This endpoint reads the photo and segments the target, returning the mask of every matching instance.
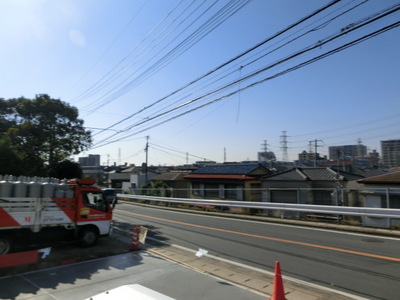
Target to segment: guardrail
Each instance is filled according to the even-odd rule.
[[[298,212],[317,213],[343,215],[370,217],[374,217],[387,218],[400,219],[400,209],[377,208],[365,207],[332,206],[328,205],[298,204],[275,203],[267,202],[256,202],[236,201],[214,200],[195,199],[187,198],[173,198],[138,195],[118,194],[117,198],[127,198],[141,200],[164,202],[177,203],[195,205],[205,205],[216,206],[231,207],[248,208],[270,210],[295,211]]]

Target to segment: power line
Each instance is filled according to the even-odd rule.
[[[191,81],[180,88],[149,105],[136,112],[125,118],[109,126],[108,128],[111,128],[131,118],[165,100],[197,82],[221,69],[235,61],[243,57],[258,48],[275,39],[280,36],[299,25],[310,19],[316,15],[326,10],[340,1],[335,0],[320,8],[308,15],[295,22],[259,43],[255,45],[250,48],[213,69],[199,77]]]
[[[394,23],[376,31],[359,38],[325,53],[308,60],[302,63],[248,85],[245,87],[231,93],[226,94],[213,100],[170,118],[157,124],[143,130],[147,130],[154,127],[181,116],[208,105],[229,97],[238,92],[264,82],[298,69],[309,64],[341,51],[375,36],[399,26],[398,23]],[[385,11],[380,14],[373,17],[363,19],[362,22],[354,23],[351,27],[342,29],[339,34],[337,34],[320,41],[320,43],[312,45],[285,58],[275,63],[261,69],[245,77],[247,79],[273,67],[311,50],[331,42],[341,36],[347,34],[367,25],[388,15],[398,10],[399,9],[398,5],[388,10]],[[165,115],[204,98],[209,96],[217,91],[220,91],[232,85],[236,84],[238,80],[231,83],[200,97],[198,97],[176,107],[140,122],[138,122],[128,127],[128,130],[148,122]],[[113,142],[118,141],[119,139],[112,141]]]
[[[163,17],[156,26],[152,28],[142,40],[124,57],[109,71],[102,77],[90,87],[83,92],[78,96],[72,99],[76,101],[82,99],[82,98],[91,96],[97,92],[100,87],[104,88],[110,80],[109,76],[119,67],[126,61],[127,61],[132,54],[144,43],[153,32],[157,30],[161,25],[181,4],[184,0],[181,0],[178,4]],[[113,75],[111,79],[115,76]]]
[[[137,134],[155,127],[177,118],[209,105],[222,100],[228,98],[237,93],[265,82],[301,68],[305,66],[320,60],[338,52],[342,51],[348,48],[364,41],[382,33],[400,26],[400,22],[396,22],[382,28],[346,44],[306,61],[295,66],[287,69],[283,71],[248,85],[244,87],[239,90],[235,91],[220,97],[201,105],[182,113],[160,122],[157,124],[138,131],[132,134],[128,135],[129,136]],[[106,144],[116,142],[122,139],[117,139],[119,140],[112,141]],[[146,121],[142,121],[139,125],[148,122]]]
[[[158,149],[159,151],[163,151],[170,154],[173,153],[182,155],[185,157],[191,157],[202,160],[212,160],[208,158],[203,157],[205,156],[200,156],[192,154],[188,153],[190,152],[186,152],[179,150],[173,149],[169,147],[162,146],[157,144],[151,143],[150,146],[154,149]]]
[[[110,103],[126,93],[162,68],[178,56],[185,52],[204,37],[211,32],[247,4],[250,0],[236,0],[234,1],[230,1],[187,37],[150,66],[136,76],[132,79],[128,78],[133,76],[133,73],[127,78],[97,100],[98,104],[91,110],[93,111],[97,110],[105,105]],[[205,10],[200,16],[202,16],[218,3],[216,0],[212,5]],[[159,55],[161,51],[166,49],[167,45],[157,53],[150,59],[153,59]],[[189,26],[191,26],[201,17],[197,17]]]

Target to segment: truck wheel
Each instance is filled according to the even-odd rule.
[[[82,246],[87,247],[93,246],[96,242],[98,237],[98,233],[96,229],[91,227],[85,227],[87,228],[82,228],[79,235],[79,241]]]
[[[10,238],[2,236],[0,238],[0,255],[6,254],[10,252],[11,250],[12,243]]]

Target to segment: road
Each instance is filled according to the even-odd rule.
[[[208,276],[175,263],[143,251],[134,252],[85,261],[78,264],[68,265],[10,276],[0,277],[0,299],[27,300],[42,300],[113,299],[198,299],[243,300],[260,300],[265,299],[264,295],[257,294],[214,277]],[[126,292],[122,295],[115,295],[115,289],[123,286],[132,284],[139,285],[140,290],[150,289],[146,296]]]
[[[278,224],[205,216],[144,207],[120,203],[114,211],[114,218],[117,222],[143,225],[149,229],[149,236],[192,249],[202,248],[208,250],[210,254],[239,262],[246,265],[269,271],[273,270],[275,261],[280,261],[283,275],[350,293],[371,299],[398,299],[400,291],[400,239],[348,233]]]

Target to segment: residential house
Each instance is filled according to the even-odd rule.
[[[345,193],[344,191],[349,181],[355,180],[363,178],[363,176],[332,169],[327,167],[310,167],[306,168],[296,168],[264,177],[262,182],[263,192],[263,201],[279,203],[307,204],[324,205],[348,205],[354,201],[352,194]],[[297,212],[288,212],[284,216],[298,218],[304,215]],[[271,215],[276,215],[276,212],[272,211],[267,213]]]
[[[394,172],[358,180],[358,183],[362,185],[363,189],[361,192],[362,206],[367,207],[400,209],[400,172]],[[400,219],[379,218],[371,217],[363,217],[363,223],[365,226],[380,227],[388,228],[400,224]]]
[[[261,194],[260,190],[261,186],[261,177],[270,173],[270,171],[260,163],[231,163],[227,164],[211,164],[202,167],[183,177],[190,182],[190,198],[207,199],[218,199],[244,201],[261,201]]]
[[[142,189],[149,185],[152,179],[157,176],[162,172],[162,168],[158,167],[151,166],[147,167],[144,165],[142,166],[133,168],[130,173],[130,178],[129,182],[125,184],[123,188],[123,192],[137,194],[141,194],[145,191]]]
[[[108,184],[107,186],[118,190],[122,190],[123,188],[124,183],[129,182],[130,182],[130,176],[135,166],[131,166],[127,167],[123,166],[125,167],[118,167],[111,171],[106,174],[107,178],[107,182]]]
[[[189,181],[185,180],[184,176],[188,175],[191,172],[187,171],[183,171],[171,170],[173,171],[166,172],[158,175],[152,178],[151,180],[153,184],[158,181],[162,181],[164,183],[168,186],[168,194],[164,192],[161,196],[167,196],[175,198],[190,198],[189,191]]]
[[[358,179],[364,178],[363,176],[323,167],[310,167],[308,168],[295,168],[279,173],[264,177],[262,187],[267,191],[263,200],[269,202],[306,204],[327,205],[342,205],[345,199],[341,199],[336,194],[337,190],[346,187],[348,181]]]

